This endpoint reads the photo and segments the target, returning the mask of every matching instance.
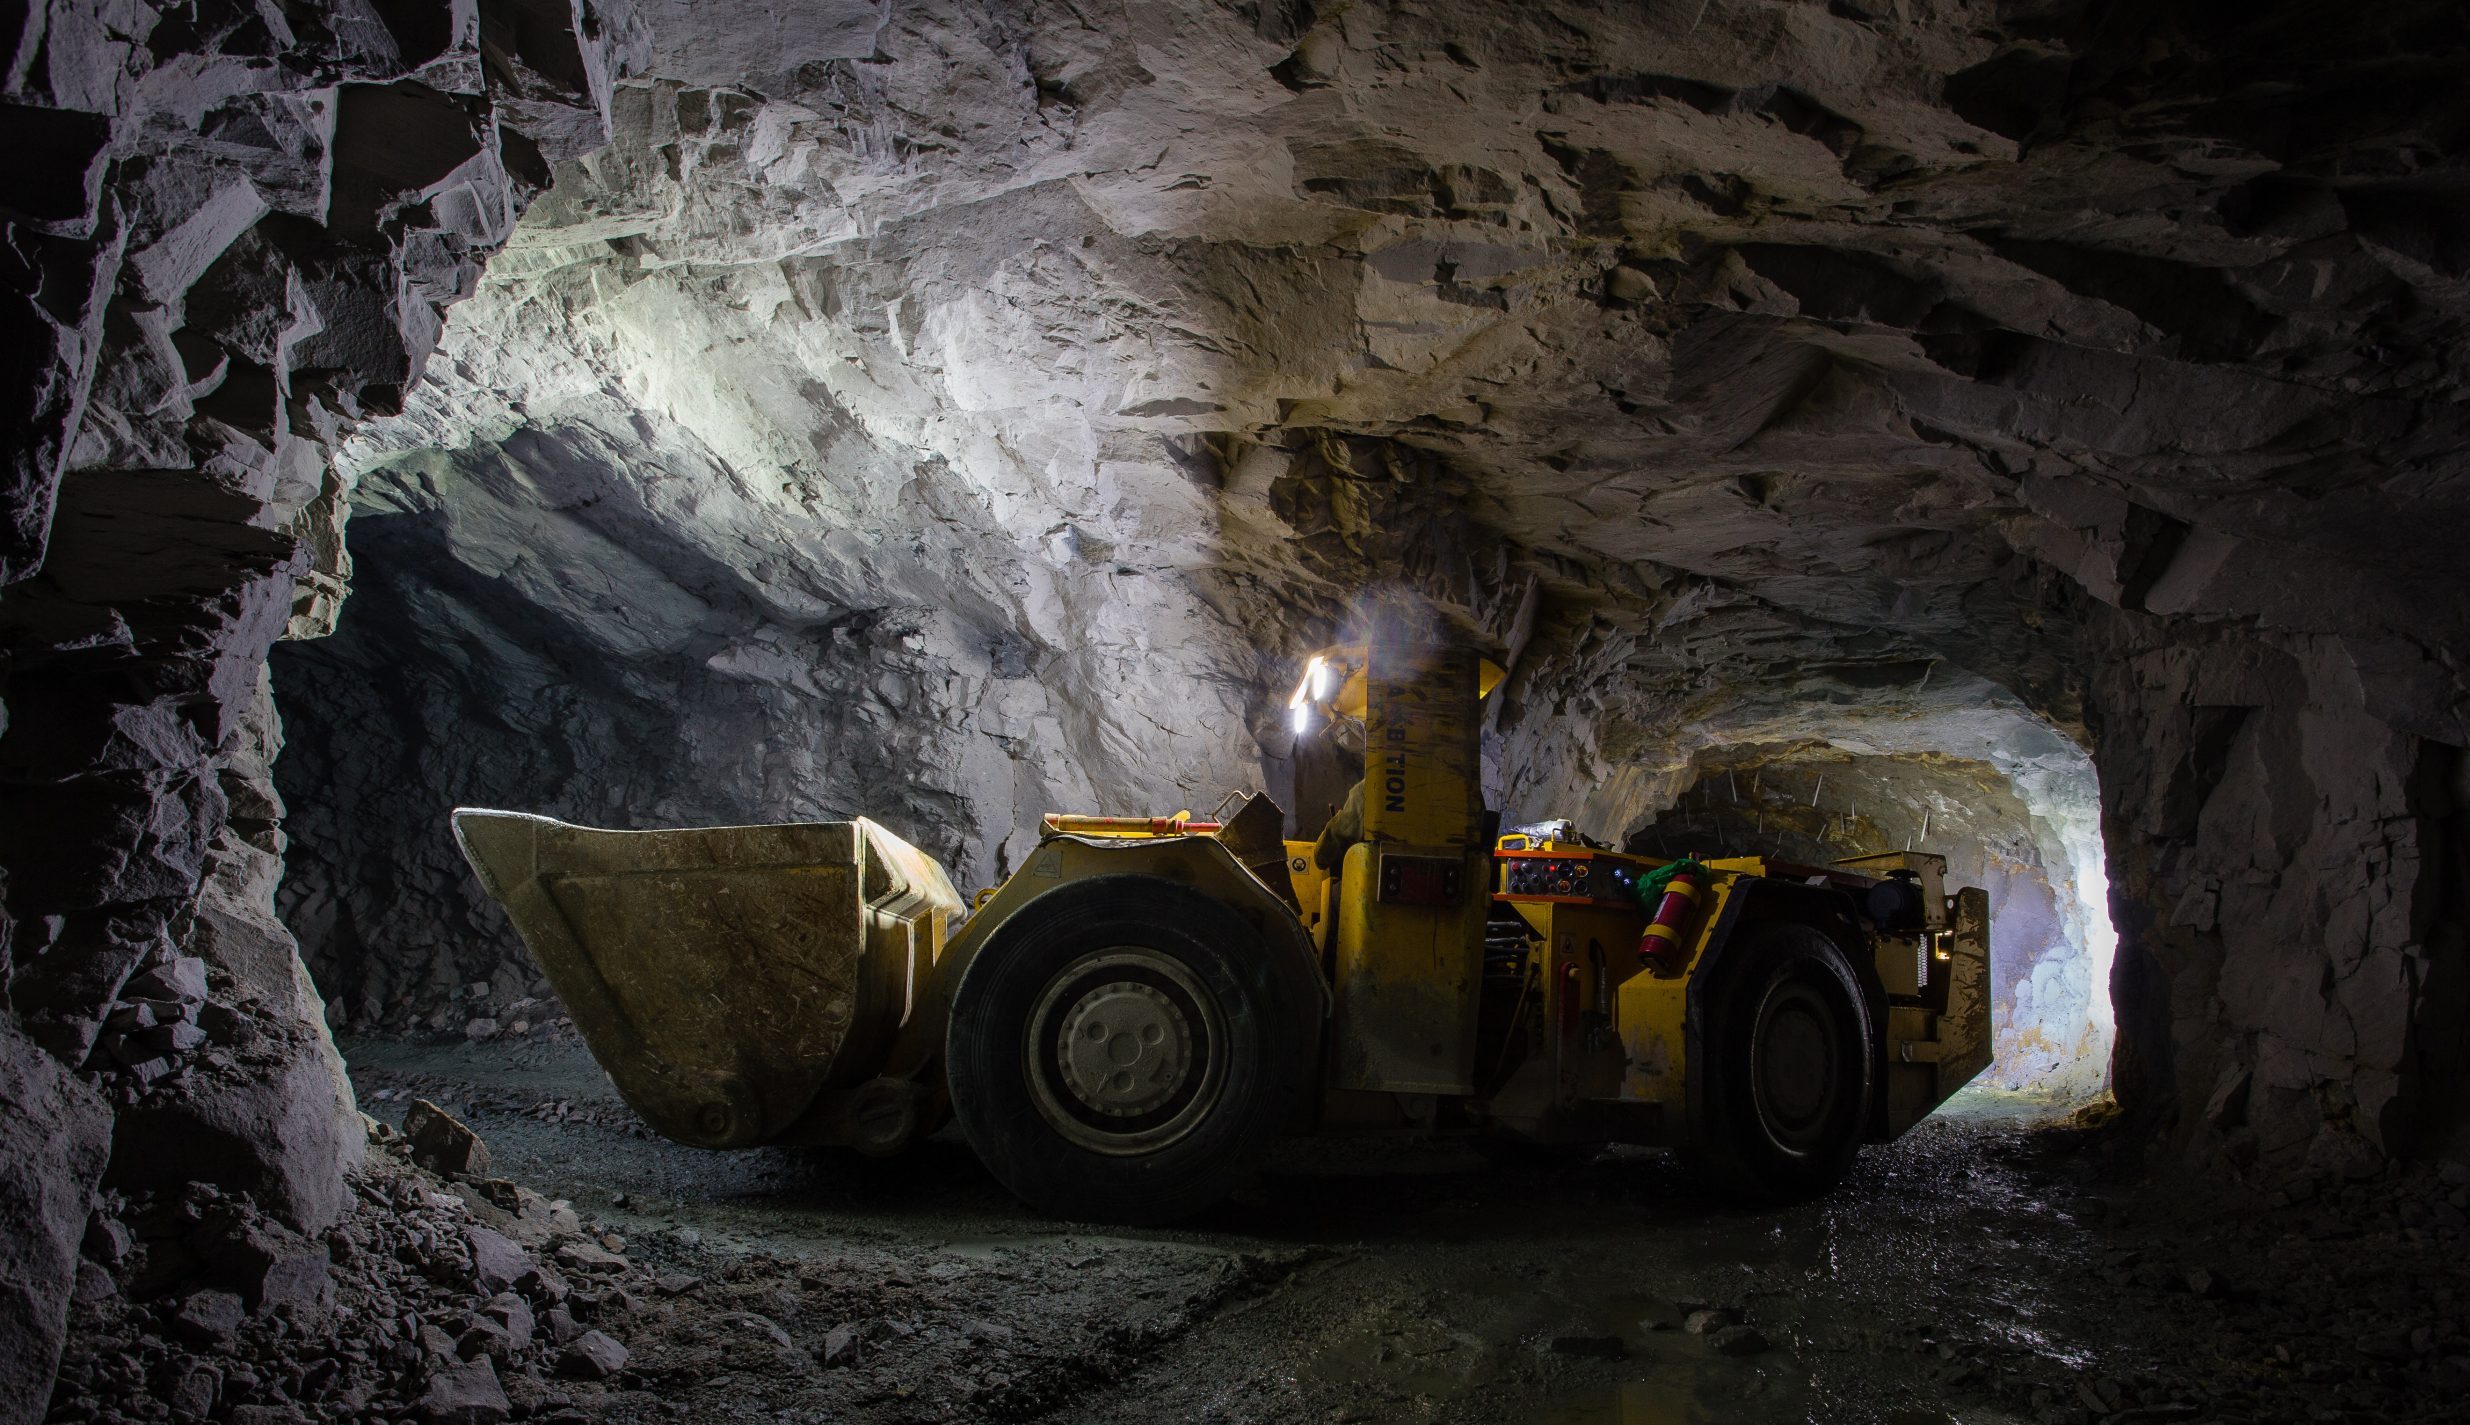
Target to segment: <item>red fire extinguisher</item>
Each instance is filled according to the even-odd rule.
[[[1705,884],[1706,868],[1691,859],[1671,864],[1641,881],[1641,890],[1648,890],[1660,880],[1663,892],[1637,947],[1641,964],[1675,967],[1679,963],[1685,926],[1695,912]]]

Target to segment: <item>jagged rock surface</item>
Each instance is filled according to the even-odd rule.
[[[101,1177],[136,1192],[207,1180],[312,1233],[336,1217],[363,1138],[318,1003],[272,900],[284,845],[270,767],[280,740],[265,664],[275,638],[324,626],[343,587],[343,490],[328,467],[331,448],[357,419],[396,408],[434,346],[444,306],[466,293],[554,162],[605,139],[609,85],[639,36],[623,7],[489,0],[472,7],[51,2],[12,8],[0,110],[14,169],[0,212],[0,381],[9,404],[0,450],[0,949],[8,1000],[0,1029],[0,1207],[12,1221],[8,1301],[0,1316],[0,1420],[39,1415],[69,1296],[56,1225],[82,1215]]]
[[[376,1146],[320,1233],[306,1236],[258,1210],[252,1199],[199,1183],[104,1197],[87,1220],[71,1343],[48,1419],[70,1422],[169,1417],[178,1420],[420,1419],[426,1421],[503,1422],[519,1403],[528,1417],[573,1422],[583,1418],[552,1380],[560,1356],[586,1331],[625,1348],[587,1323],[633,1336],[626,1314],[650,1289],[649,1274],[604,1247],[570,1205],[484,1175],[434,1176],[411,1163],[408,1142],[375,1120],[364,1120]],[[571,1274],[556,1263],[589,1259]]]
[[[732,6],[731,41],[675,15],[606,152],[569,167],[486,281],[404,416],[353,449],[368,574],[340,641],[302,648],[283,671],[300,722],[298,919],[354,1013],[431,1013],[438,984],[527,979],[434,831],[448,799],[500,800],[612,824],[871,811],[983,878],[1040,804],[1167,805],[1231,780],[1289,782],[1277,684],[1368,584],[1406,583],[1509,644],[1529,575],[1543,606],[1500,715],[1495,799],[1515,816],[1570,810],[1615,833],[1647,826],[1717,743],[1845,742],[1896,755],[1929,752],[1932,721],[1970,711],[2082,737],[2098,767],[2118,916],[2119,1094],[2197,1153],[2268,1170],[2446,1141],[2459,1069],[2442,1028],[2461,995],[2462,603],[2449,574],[2470,513],[2462,476],[2461,17],[2456,9],[2029,5],[1233,9],[943,3],[891,7],[856,54],[866,15],[764,65],[743,52],[773,10]]]

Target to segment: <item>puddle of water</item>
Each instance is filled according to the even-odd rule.
[[[1538,1425],[1700,1425],[1709,1418],[1697,1413],[1689,1395],[1667,1384],[1644,1382],[1623,1382],[1609,1388],[1591,1391],[1555,1403],[1537,1417]]]
[[[1518,1343],[1532,1285],[1501,1273],[1467,1273],[1445,1306],[1428,1299],[1416,1306],[1397,1305],[1367,1311],[1330,1335],[1302,1368],[1302,1379],[1360,1400],[1392,1403],[1420,1398],[1452,1399],[1487,1385],[1499,1376],[1505,1359],[1529,1349]]]
[[[1686,1315],[1683,1304],[1668,1296],[1632,1291],[1616,1291],[1595,1298],[1587,1308],[1595,1334],[1623,1336],[1634,1349],[1649,1333],[1675,1331],[1682,1326]]]
[[[1752,1422],[1799,1422],[1807,1418],[1799,1383],[1781,1379],[1722,1379],[1684,1367],[1674,1367],[1648,1380],[1629,1380],[1576,1392],[1544,1405],[1532,1418],[1539,1425],[1748,1425]]]
[[[1333,1342],[1316,1354],[1305,1368],[1305,1378],[1325,1386],[1343,1385],[1360,1396],[1393,1403],[1419,1399],[1455,1399],[1493,1382],[1496,1372],[1496,1353],[1482,1342],[1459,1334],[1435,1331],[1370,1332]],[[1381,1418],[1376,1409],[1363,1418]]]

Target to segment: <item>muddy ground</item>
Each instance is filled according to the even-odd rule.
[[[497,1172],[571,1204],[648,1279],[610,1329],[633,1353],[609,1382],[569,1386],[570,1412],[609,1421],[1581,1422],[1964,1421],[2457,1419],[2470,1377],[2462,1183],[2435,1174],[2302,1185],[2298,1200],[2246,1200],[2182,1184],[2125,1185],[2129,1166],[2084,1133],[2053,1128],[2053,1105],[1969,1092],[1897,1144],[1867,1150],[1852,1182],[1822,1203],[1776,1211],[1707,1200],[1661,1155],[1621,1151],[1578,1164],[1499,1167],[1457,1147],[1374,1141],[1297,1143],[1255,1187],[1203,1219],[1174,1230],[1095,1229],[1032,1217],[1011,1202],[957,1141],[933,1141],[891,1164],[820,1152],[702,1153],[647,1136],[576,1044],[347,1045],[365,1108],[395,1119],[414,1095],[461,1113],[488,1142]]]

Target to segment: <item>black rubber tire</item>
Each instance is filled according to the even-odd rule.
[[[1828,1192],[1845,1177],[1867,1135],[1876,1076],[1872,1019],[1867,997],[1840,948],[1820,930],[1797,922],[1769,922],[1746,928],[1744,943],[1706,1005],[1704,1110],[1706,1118],[1685,1157],[1710,1186],[1772,1202],[1802,1201]]]
[[[1309,1083],[1311,1007],[1295,1002],[1295,977],[1283,973],[1257,932],[1229,907],[1186,886],[1146,875],[1096,877],[1051,892],[1019,912],[975,958],[955,989],[947,1032],[946,1065],[953,1114],[969,1144],[1003,1185],[1034,1210],[1068,1219],[1139,1225],[1176,1221],[1210,1206],[1248,1179],[1273,1138],[1292,1120]],[[1087,954],[1128,945],[1172,958],[1210,1000],[1223,1027],[1216,1098],[1184,1135],[1149,1151],[1120,1155],[1094,1151],[1071,1140],[1048,1121],[1033,1092],[1033,1010],[1050,982]]]

